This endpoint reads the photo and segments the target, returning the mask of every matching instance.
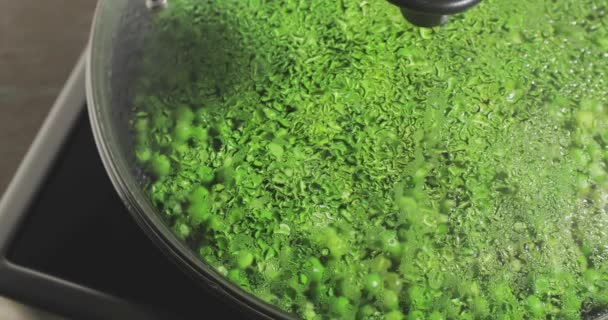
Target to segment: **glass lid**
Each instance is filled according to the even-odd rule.
[[[608,3],[604,0],[453,1],[321,0],[188,0],[147,1],[129,1],[107,0],[99,7],[116,21],[104,21],[99,13],[90,75],[96,133],[107,167],[133,211],[195,271],[229,286],[241,300],[266,301],[255,308],[273,308],[302,319],[564,319],[595,318],[608,308],[608,36]],[[110,8],[112,3],[124,3],[123,9]]]

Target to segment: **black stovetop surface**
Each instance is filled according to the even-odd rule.
[[[107,176],[96,148],[86,112],[83,111],[47,177],[27,211],[27,215],[10,247],[8,258],[13,263],[88,287],[154,310],[161,309],[168,312],[172,318],[224,319],[236,317],[233,309],[226,303],[200,287],[180,270],[152,243],[135,223],[121,201]]]

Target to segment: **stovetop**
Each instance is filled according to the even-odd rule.
[[[0,295],[5,295],[69,317],[93,319],[212,318],[233,319],[239,317],[230,305],[200,287],[162,254],[137,226],[115,191],[104,169],[93,139],[84,100],[84,68],[81,60],[6,194],[0,203]]]

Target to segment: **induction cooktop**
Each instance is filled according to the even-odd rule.
[[[13,180],[0,202],[0,294],[28,303],[70,318],[87,319],[232,319],[243,318],[232,306],[201,287],[178,269],[145,235],[132,218],[115,191],[99,158],[88,119],[85,97],[84,58],[81,58],[41,129]]]

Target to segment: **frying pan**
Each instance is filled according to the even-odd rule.
[[[244,291],[203,262],[192,249],[178,237],[162,217],[161,213],[152,203],[142,187],[143,182],[147,179],[144,172],[136,163],[133,153],[133,139],[129,123],[132,109],[130,104],[136,94],[134,84],[137,78],[138,68],[146,52],[144,48],[147,34],[153,29],[151,19],[156,10],[164,5],[164,1],[148,0],[147,4],[142,0],[101,0],[98,5],[93,25],[87,68],[87,94],[90,119],[98,149],[109,176],[115,188],[136,221],[154,243],[176,264],[202,286],[233,303],[235,307],[241,309],[247,318],[292,319],[292,316]],[[404,9],[404,16],[413,15],[410,11]],[[158,60],[159,67],[168,61]],[[413,7],[418,11],[422,7]],[[392,3],[404,2],[395,0]],[[413,1],[423,3],[427,1]]]

